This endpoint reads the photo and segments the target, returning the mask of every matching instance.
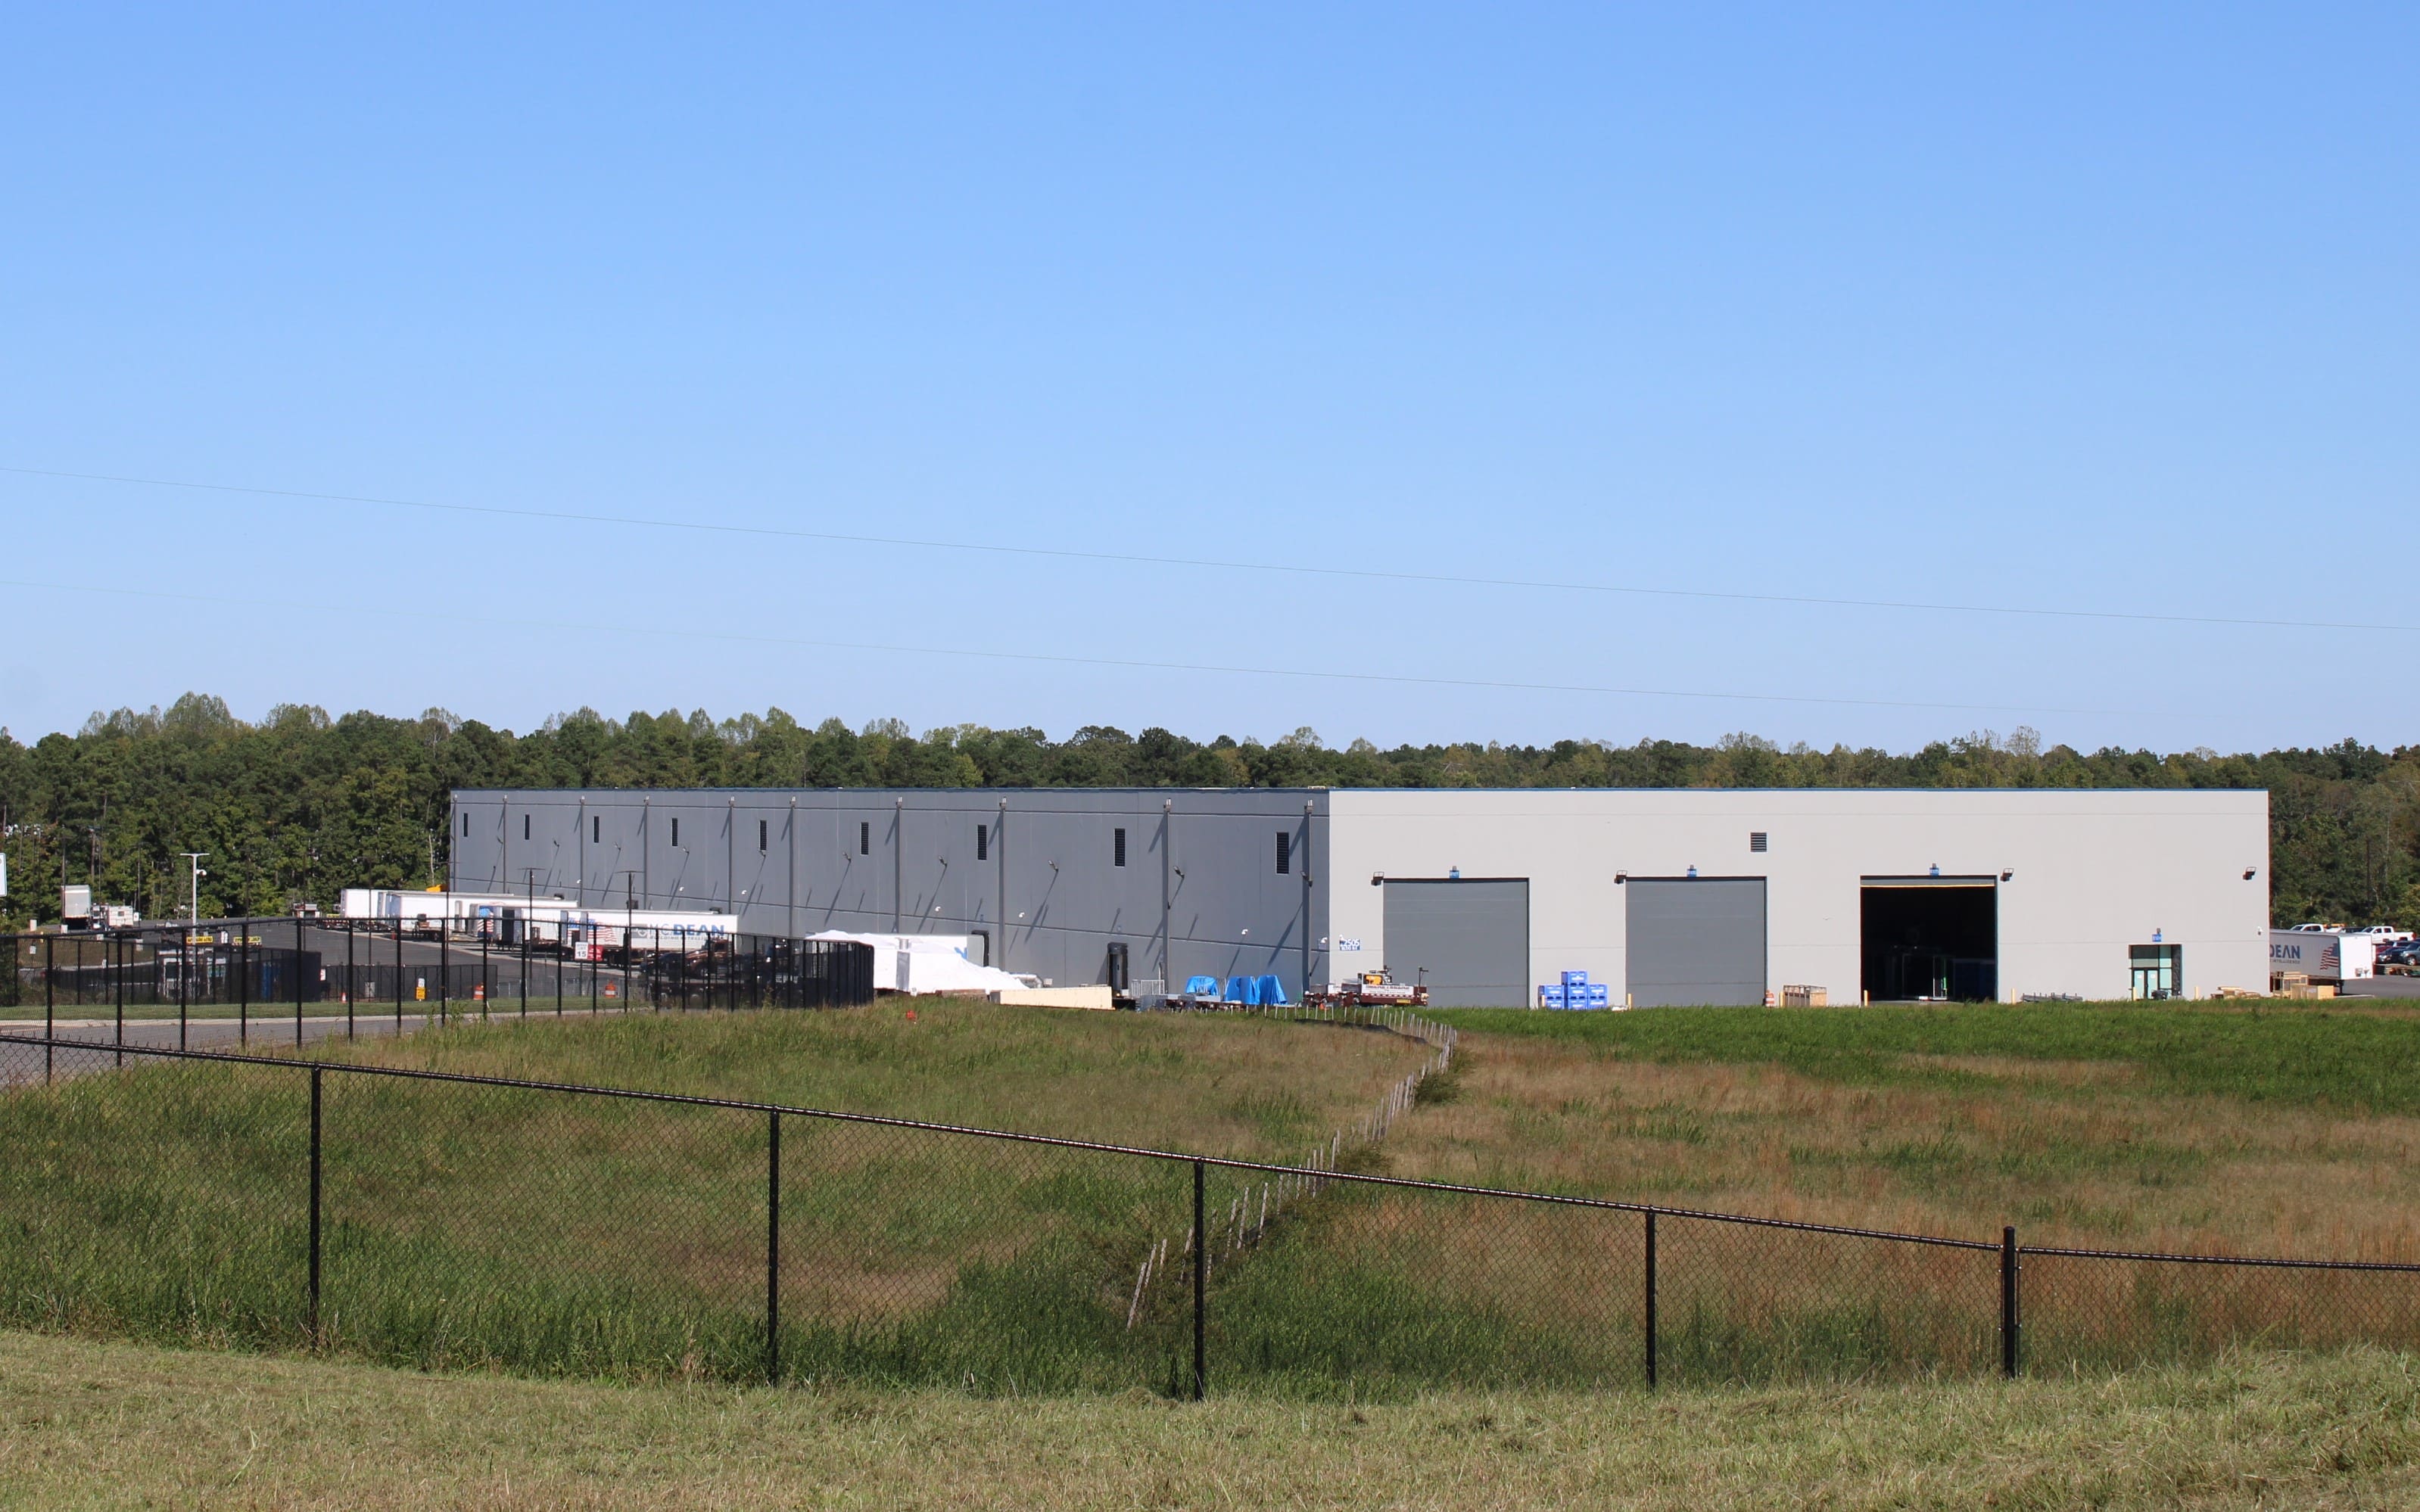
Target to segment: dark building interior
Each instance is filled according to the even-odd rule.
[[[1996,888],[1990,881],[1869,882],[1861,890],[1861,962],[1863,990],[1870,1001],[1952,1000],[1988,1001],[1996,998]]]

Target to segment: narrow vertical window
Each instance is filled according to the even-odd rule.
[[[768,849],[768,821],[760,818],[759,825],[758,846],[761,854]]]
[[[532,839],[532,816],[525,812],[524,819],[524,841]]]
[[[677,817],[673,817],[670,822],[670,842],[673,848],[678,848],[680,843],[679,833],[679,821]]]
[[[592,816],[592,843],[601,843],[601,816]]]
[[[861,821],[860,846],[860,855],[870,856],[870,822]]]
[[[988,858],[988,826],[978,825],[976,833],[975,857],[979,862]]]
[[[1279,831],[1276,836],[1276,872],[1281,875],[1290,872],[1291,849],[1291,835],[1284,831]]]
[[[1113,866],[1121,868],[1126,866],[1126,830],[1121,826],[1113,830]]]
[[[462,816],[461,825],[461,835],[466,838],[470,835],[471,822],[469,814],[465,812]]]

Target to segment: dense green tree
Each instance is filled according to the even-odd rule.
[[[1331,748],[1307,727],[1270,742],[1222,735],[1205,744],[1154,726],[1134,736],[1112,725],[1088,725],[1055,742],[1039,730],[958,725],[914,734],[898,719],[876,720],[857,731],[833,718],[810,728],[780,709],[718,720],[700,711],[636,712],[618,721],[583,707],[520,735],[432,708],[411,719],[283,704],[247,724],[216,697],[189,693],[165,710],[97,712],[80,731],[23,745],[0,730],[0,819],[10,872],[9,921],[53,913],[61,882],[92,882],[99,896],[163,918],[183,907],[188,879],[178,851],[209,851],[204,909],[277,912],[307,900],[329,905],[343,886],[426,884],[444,870],[449,790],[483,786],[910,786],[1879,787],[2266,788],[2272,795],[2272,912],[2280,921],[2386,919],[2420,926],[2420,746],[2384,751],[2354,742],[2250,754],[2045,748],[2034,731],[1976,732],[1899,755],[1875,748],[1788,747],[1742,732],[1707,748],[1662,740],[1621,746],[1568,738],[1544,748],[1467,744]]]

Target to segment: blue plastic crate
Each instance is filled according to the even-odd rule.
[[[1609,983],[1593,983],[1589,986],[1588,1000],[1590,1008],[1599,1009],[1609,1008],[1610,1004]]]
[[[1579,971],[1564,971],[1561,975],[1561,983],[1566,989],[1575,986],[1589,986],[1589,975],[1585,970]]]
[[[1543,1009],[1561,1009],[1567,1007],[1567,992],[1560,984],[1541,984],[1538,988],[1539,1007]]]

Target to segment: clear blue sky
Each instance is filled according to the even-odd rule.
[[[2420,8],[1407,7],[708,9],[18,7],[0,110],[0,465],[486,506],[1071,548],[1768,594],[2420,625]],[[0,474],[9,578],[130,594],[12,587],[0,648],[0,719],[23,738],[199,687],[254,717],[280,700],[411,714],[431,703],[517,729],[577,705],[1072,726],[1379,740],[1765,736],[1901,748],[1981,727],[2163,748],[2412,739],[2416,633],[2059,620],[1291,577],[684,532]],[[1782,702],[1263,677],[783,645],[808,640],[1453,679],[1876,702]]]

